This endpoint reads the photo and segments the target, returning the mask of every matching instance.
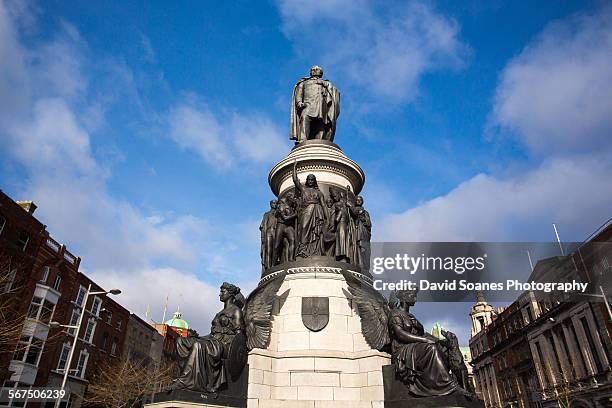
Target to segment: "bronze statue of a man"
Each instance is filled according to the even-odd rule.
[[[270,210],[264,214],[260,227],[261,235],[261,248],[260,253],[262,266],[264,270],[270,268],[274,263],[273,255],[274,249],[274,239],[277,226],[277,219],[276,215],[277,209],[277,201],[273,199],[270,203]]]
[[[315,139],[333,141],[336,127],[336,122],[340,112],[340,92],[327,80],[322,79],[323,71],[320,66],[313,66],[310,70],[310,77],[305,77],[298,81],[294,88],[292,98],[291,121],[290,139],[295,140],[297,144],[306,140]]]

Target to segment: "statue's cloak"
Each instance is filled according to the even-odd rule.
[[[333,84],[327,80],[323,80],[328,83],[329,99],[325,117],[323,119],[325,125],[331,123],[330,137],[332,138],[335,133],[336,121],[340,113],[340,93],[336,87],[332,85]],[[297,103],[296,99],[298,86],[303,82],[311,78],[309,77],[304,77],[297,82],[293,89],[292,96],[290,121],[291,119],[290,128],[290,140],[296,140],[296,144],[301,142],[304,140],[300,140],[300,121],[297,108]]]

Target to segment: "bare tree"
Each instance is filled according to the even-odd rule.
[[[542,394],[547,401],[555,401],[558,408],[570,408],[577,394],[584,392],[593,386],[594,384],[579,380],[568,380],[562,372],[554,372],[555,378],[555,383],[542,390]]]
[[[25,319],[25,314],[19,311],[19,303],[20,299],[19,292],[19,288],[16,282],[16,276],[21,266],[19,262],[15,262],[14,258],[0,250],[0,354],[13,352],[20,337]]]
[[[146,365],[141,362],[135,362],[128,359],[124,359],[112,364],[102,365],[91,381],[84,399],[84,406],[111,408],[129,408],[141,406],[145,398],[154,393],[165,389],[170,383],[172,379],[172,367],[165,365],[158,366]]]

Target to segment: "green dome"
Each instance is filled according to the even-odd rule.
[[[174,313],[173,318],[165,322],[166,325],[187,330],[189,329],[189,325],[186,321],[182,319],[182,314],[178,311]]]

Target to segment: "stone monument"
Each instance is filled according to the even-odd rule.
[[[290,139],[297,141],[290,153],[270,170],[268,181],[274,197],[261,223],[261,277],[257,288],[245,300],[236,286],[224,282],[219,296],[225,307],[214,317],[210,335],[180,339],[177,345],[177,357],[180,368],[170,392],[157,394],[151,407],[225,406],[262,408],[275,407],[352,407],[377,408],[397,406],[481,406],[472,400],[471,392],[460,387],[451,363],[456,360],[451,343],[430,336],[409,310],[416,300],[416,292],[397,292],[388,300],[373,289],[369,266],[372,222],[360,194],[365,182],[364,171],[333,142],[339,113],[340,93],[329,81],[322,79],[323,69],[313,66],[309,77],[301,79],[294,87],[291,110]]]

